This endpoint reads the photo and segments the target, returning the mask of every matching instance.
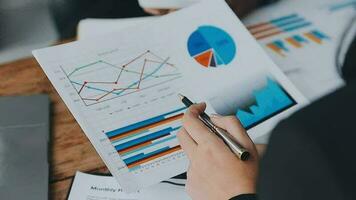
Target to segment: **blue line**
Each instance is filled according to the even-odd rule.
[[[170,127],[169,127],[151,134],[135,139],[124,143],[119,145],[115,146],[115,149],[118,151],[120,151],[127,148],[138,144],[143,143],[156,138],[166,135],[173,131],[174,131],[174,129]]]
[[[282,27],[286,26],[302,22],[306,22],[305,19],[301,18],[297,18],[289,21],[284,21],[277,23],[273,23],[274,25],[279,27],[280,28],[284,28]]]
[[[136,85],[137,84],[141,81],[142,81],[146,79],[151,76],[157,72],[168,62],[169,58],[166,59],[152,72],[143,77],[142,78],[142,79],[133,83],[126,88],[129,88]],[[123,91],[116,93],[113,94],[119,95],[123,93],[124,92],[126,91],[124,89]]]
[[[168,58],[164,60],[164,62],[159,65],[152,73],[148,74],[147,75],[143,77],[141,81],[147,79],[148,78],[158,72],[167,62],[169,58]],[[85,86],[86,88],[99,91],[104,92],[110,92],[112,94],[118,95],[118,96],[125,92],[125,90],[123,90],[119,92],[115,92],[109,91],[94,87],[89,86]],[[126,88],[129,88],[133,86],[134,86],[140,82],[140,81],[135,81],[135,82],[131,84]],[[81,86],[84,85],[77,82],[70,80],[73,83]]]
[[[104,92],[112,92],[107,90],[102,89],[89,86],[85,86],[86,88],[99,91]],[[82,86],[84,84],[77,83],[79,82],[71,81],[70,80],[71,83]]]
[[[334,5],[330,6],[329,11],[336,11],[342,9],[346,7],[352,6],[356,6],[356,1],[349,1],[351,2],[347,2]]]
[[[292,18],[296,18],[299,16],[296,14],[292,14],[284,17],[274,19],[269,21],[271,23],[279,23],[279,22],[287,20]]]
[[[137,155],[123,160],[127,165],[128,165],[135,162],[145,158],[149,157],[153,155],[158,154],[165,151],[170,149],[170,147],[168,146],[163,148],[162,148],[155,151],[151,152],[147,154],[142,153]]]
[[[182,107],[182,108],[177,109],[163,114],[146,120],[132,124],[131,125],[107,132],[106,135],[110,138],[114,136],[120,135],[127,132],[140,128],[146,126],[150,124],[156,123],[165,119],[167,115],[171,115],[171,114],[179,112],[186,109],[186,107]]]
[[[176,135],[172,135],[174,136],[171,136],[167,138],[163,139],[159,141],[153,142],[152,144],[139,148],[129,152],[127,152],[123,154],[120,155],[122,156],[126,156],[137,152],[148,148],[154,146],[168,141],[176,138]]]
[[[305,23],[289,27],[284,28],[283,30],[286,32],[294,31],[294,30],[302,28],[308,26],[309,26],[313,23],[307,22]]]

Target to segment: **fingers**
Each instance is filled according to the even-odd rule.
[[[184,128],[181,128],[179,132],[177,133],[177,137],[179,141],[182,148],[190,160],[192,159],[193,153],[197,147],[197,144],[195,142],[187,132]]]
[[[211,141],[217,140],[218,139],[203,123],[199,118],[199,115],[204,111],[206,107],[205,103],[200,103],[202,104],[196,104],[191,106],[185,114],[183,118],[183,126],[184,128],[194,140],[197,143],[205,143]]]
[[[255,146],[254,145],[252,141],[248,135],[246,131],[242,126],[238,119],[234,116],[227,116],[225,117],[217,115],[212,115],[211,118],[212,122],[219,127],[226,130],[228,132],[243,146],[246,148],[250,148]]]

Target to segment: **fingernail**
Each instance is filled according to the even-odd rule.
[[[211,114],[211,116],[209,117],[214,118],[221,118],[222,116],[218,114]]]

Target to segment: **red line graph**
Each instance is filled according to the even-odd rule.
[[[153,78],[159,78],[164,77],[175,76],[180,75],[180,73],[163,75],[147,74],[145,72],[148,63],[153,63],[161,65],[165,65],[176,69],[174,65],[167,62],[168,59],[165,60],[148,50],[124,64],[120,67],[110,63],[102,60],[86,65],[76,68],[72,71],[70,73],[66,73],[67,77],[71,82],[76,91],[83,101],[95,102],[99,102],[110,95],[118,92],[122,93],[129,90],[133,91],[137,91],[141,90],[142,81],[149,76]],[[114,80],[106,81],[85,80],[81,82],[76,82],[72,81],[71,77],[76,75],[78,72],[82,71],[87,68],[89,68],[99,63],[101,63],[115,68],[119,70],[115,79]],[[82,94],[87,90],[93,89],[105,85],[113,88],[103,92],[99,95],[83,97]],[[124,72],[126,73],[137,74],[138,80],[128,87],[120,81]],[[130,65],[146,56],[149,55],[152,57],[150,59],[144,58],[142,66],[140,70],[131,70]]]

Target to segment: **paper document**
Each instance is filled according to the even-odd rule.
[[[268,54],[310,101],[313,101],[332,92],[344,84],[338,72],[335,59],[342,36],[355,13],[356,0],[334,0],[312,1],[306,0],[298,1],[286,0],[272,6],[259,10],[246,18],[244,22],[248,29],[258,41]]]
[[[105,35],[109,33],[113,33],[129,27],[138,26],[142,25],[146,22],[157,18],[159,17],[138,17],[137,18],[133,18],[111,19],[90,19],[92,18],[82,20],[79,22],[77,30],[77,35],[78,39],[94,39],[103,35]]]
[[[87,174],[81,172],[77,172],[73,181],[71,189],[68,198],[68,200],[133,200],[191,200],[185,191],[185,180],[177,179],[171,179],[169,180],[131,194],[125,193],[119,185],[115,178],[111,176],[103,176]]]
[[[196,101],[207,101],[214,112],[234,115],[238,117],[253,139],[267,133],[282,118],[301,107],[307,101],[269,58],[248,32],[223,0],[205,1],[140,26],[133,27],[93,40],[85,40],[34,51],[34,55],[60,95],[122,188],[128,191],[135,191],[187,171],[188,161],[177,140],[176,134],[181,125],[181,119],[186,109],[177,96],[179,91]]]
[[[336,52],[343,33],[348,23],[355,14],[355,10],[356,0],[301,0],[297,1],[289,0],[285,0],[257,10],[243,20],[258,41],[275,62],[296,86],[310,101],[314,101],[321,97],[330,93],[344,84],[336,69],[335,62]],[[94,38],[99,35],[104,35],[108,33],[121,30],[125,27],[126,19],[100,20],[89,19],[83,22],[83,26],[79,26],[78,39]],[[309,37],[318,32],[325,34],[329,39],[324,38],[319,42],[314,42],[320,40],[310,40]],[[133,18],[142,24],[150,21],[151,17]],[[300,35],[305,41],[300,44],[290,37]],[[278,32],[278,28],[287,29],[279,34],[269,35],[274,32]],[[265,24],[264,28],[254,26],[258,24]],[[273,29],[272,25],[271,21],[278,26]],[[271,37],[260,37],[265,34]],[[319,30],[315,32],[307,33],[314,30]],[[302,36],[306,34],[310,36]]]

